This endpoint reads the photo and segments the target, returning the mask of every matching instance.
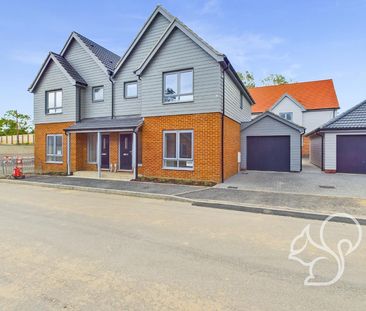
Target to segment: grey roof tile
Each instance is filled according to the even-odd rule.
[[[84,43],[91,51],[103,64],[108,70],[113,71],[118,62],[120,58],[118,55],[101,46],[93,41],[80,34],[76,32],[74,32]]]
[[[53,52],[50,52],[67,72],[77,83],[87,86],[87,84],[86,82],[80,75],[71,65],[65,58],[60,55]]]
[[[76,131],[99,130],[109,130],[118,129],[135,128],[143,123],[143,118],[140,116],[127,116],[129,117],[124,117],[112,119],[108,118],[100,118],[86,119],[79,122],[67,128],[65,131]]]
[[[321,129],[349,129],[366,128],[366,100],[364,101],[341,114],[321,127]]]

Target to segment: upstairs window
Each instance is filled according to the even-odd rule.
[[[163,88],[164,92],[163,101],[165,103],[173,103],[182,102],[193,101],[193,70],[185,70],[183,71],[164,73],[163,77],[164,83]]]
[[[62,90],[55,90],[51,91],[47,91],[46,94],[46,113],[49,114],[57,114],[62,113]]]
[[[46,138],[46,161],[50,163],[61,163],[63,162],[62,155],[63,157],[63,152],[62,148],[63,144],[63,136],[59,134],[57,135],[47,135]]]
[[[99,102],[104,101],[104,87],[102,86],[92,87],[92,102]]]
[[[279,115],[280,117],[285,119],[289,121],[293,121],[293,113],[291,112],[283,112],[279,113]]]
[[[179,169],[192,170],[194,165],[193,152],[193,131],[164,131],[163,138],[164,142],[163,155],[163,164],[164,168],[171,169]]]
[[[124,85],[124,97],[127,98],[137,98],[138,96],[138,86],[137,81],[132,81],[130,82],[126,82]]]

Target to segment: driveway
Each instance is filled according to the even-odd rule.
[[[327,174],[322,171],[305,160],[303,164],[303,171],[299,173],[273,172],[251,171],[243,171],[236,175],[230,178],[225,183],[215,186],[218,188],[226,188],[244,190],[249,190],[275,192],[296,193],[315,195],[335,196],[361,198],[366,198],[366,175],[346,174],[336,173],[338,174]]]
[[[346,269],[341,279],[335,285],[320,288],[308,287],[302,284],[310,271],[296,261],[288,260],[291,242],[307,225],[311,223],[311,235],[317,241],[321,222],[315,221],[194,207],[187,203],[153,200],[98,193],[83,192],[15,184],[1,184],[0,225],[0,310],[89,310],[274,310],[366,310],[366,280],[366,246],[363,242],[358,249],[346,257]],[[327,223],[327,243],[336,250],[339,239],[356,239],[354,226],[343,224]],[[333,279],[337,264],[331,256],[326,264],[317,266],[316,275],[321,280]],[[310,248],[302,255],[313,259],[325,254]]]

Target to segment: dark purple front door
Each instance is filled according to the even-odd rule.
[[[109,151],[110,153],[109,146],[109,135],[102,135],[101,138],[101,168],[105,169],[109,169],[109,157],[110,159]]]
[[[121,134],[120,137],[120,169],[123,170],[131,170],[132,168],[132,134]]]
[[[366,174],[366,135],[337,135],[337,172]]]
[[[290,136],[247,136],[247,170],[273,171],[290,171]]]

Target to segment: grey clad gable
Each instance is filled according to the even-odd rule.
[[[305,132],[305,128],[299,125],[280,117],[277,115],[269,111],[263,113],[254,119],[249,122],[243,122],[241,125],[241,131],[242,131],[261,121],[262,119],[266,118],[270,118],[286,126],[294,129],[300,132],[300,133],[304,133]]]
[[[88,85],[86,88],[80,91],[80,103],[81,119],[90,118],[111,116],[112,98],[111,91],[112,87],[110,77],[106,72],[106,67],[99,62],[95,61],[94,56],[89,50],[85,48],[84,43],[80,43],[80,40],[72,39],[68,44],[66,49],[63,53],[64,58],[69,62],[86,81]],[[103,86],[104,90],[104,100],[100,102],[93,102],[92,97],[92,89],[97,86]]]
[[[72,32],[60,54],[62,57],[66,53],[73,41],[77,41],[80,45],[100,67],[107,76],[112,75],[115,67],[120,59],[118,55],[110,51],[91,40],[81,35],[76,32]]]
[[[113,71],[117,64],[120,59],[120,57],[116,54],[110,51],[89,39],[75,32],[75,33],[85,44],[100,61],[101,62],[102,62],[105,67],[111,71]]]
[[[38,81],[36,86],[32,91],[34,95],[34,124],[65,122],[75,122],[77,119],[77,111],[75,103],[76,99],[76,87],[70,83],[70,79],[63,72],[60,65],[59,67],[56,62],[50,61],[46,67],[41,77]],[[62,90],[62,114],[46,114],[46,92],[52,90]]]
[[[50,62],[54,62],[54,63],[60,70],[70,82],[73,85],[87,86],[86,82],[81,76],[72,66],[65,58],[53,52],[50,52],[40,69],[35,79],[31,85],[28,89],[30,92],[34,92],[35,89],[42,76],[46,71]]]
[[[76,83],[84,86],[88,86],[86,82],[80,75],[71,65],[64,57],[55,53],[51,52],[52,56],[54,56],[58,61],[61,65],[73,79]]]

